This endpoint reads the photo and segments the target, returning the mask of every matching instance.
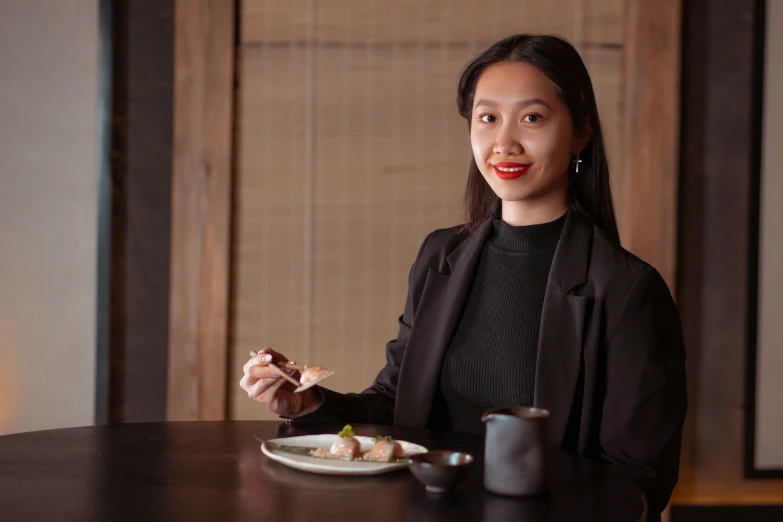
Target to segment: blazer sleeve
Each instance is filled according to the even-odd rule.
[[[378,374],[373,384],[361,393],[341,393],[318,386],[313,387],[322,400],[320,407],[312,413],[295,418],[295,422],[310,422],[343,424],[348,423],[393,424],[398,379],[414,317],[424,280],[417,269],[425,247],[432,233],[423,242],[409,273],[407,297],[403,313],[398,319],[399,327],[397,337],[386,345],[386,365]]]
[[[632,287],[606,339],[606,390],[600,430],[600,441],[603,459],[632,476],[644,491],[651,515],[659,513],[666,507],[678,477],[682,433],[687,405],[685,354],[680,317],[666,283],[654,268],[647,267]]]

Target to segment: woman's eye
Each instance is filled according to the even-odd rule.
[[[487,123],[493,123],[496,121],[494,116],[493,116],[489,114],[483,114],[479,116],[479,120],[482,122]]]
[[[523,117],[523,121],[530,123],[535,123],[541,120],[541,116],[539,114],[531,113],[532,114],[528,114]]]

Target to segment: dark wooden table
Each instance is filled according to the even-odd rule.
[[[310,433],[337,432],[341,426],[307,426],[248,421],[130,424],[34,432],[0,437],[0,520],[5,522],[28,521],[245,521],[325,522],[338,521],[523,521],[527,522],[566,521],[632,522],[640,519],[644,511],[642,493],[633,483],[599,465],[558,452],[553,457],[551,494],[533,501],[500,497],[484,491],[482,484],[482,436],[380,426],[355,426],[358,435],[388,435],[436,449],[453,449],[471,452],[478,458],[470,474],[450,495],[439,497],[426,494],[423,487],[407,470],[374,477],[340,477],[315,475],[287,468],[264,457],[254,436],[264,439]]]

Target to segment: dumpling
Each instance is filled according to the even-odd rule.
[[[354,438],[354,433],[350,425],[346,425],[340,433],[337,439],[332,445],[329,452],[330,457],[345,460],[351,460],[357,457],[360,452],[361,446],[358,440]]]
[[[403,457],[404,455],[403,449],[399,442],[393,440],[389,437],[381,438],[379,436],[378,440],[370,452],[366,453],[363,458],[365,460],[381,462],[390,462],[396,458]]]

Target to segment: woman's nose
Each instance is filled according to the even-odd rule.
[[[499,129],[493,150],[494,154],[505,155],[520,155],[523,151],[523,147],[518,139],[512,129],[504,126]]]

